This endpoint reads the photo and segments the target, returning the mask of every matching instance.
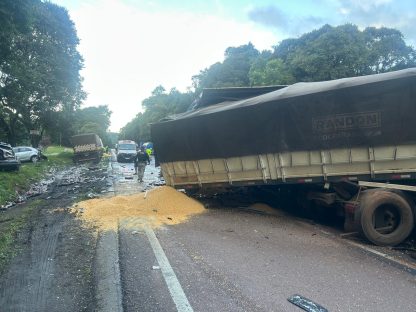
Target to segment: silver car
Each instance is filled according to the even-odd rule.
[[[31,147],[21,146],[17,146],[19,147],[14,147],[13,150],[16,156],[16,158],[22,162],[26,161],[37,162],[39,159],[40,153],[38,149]]]

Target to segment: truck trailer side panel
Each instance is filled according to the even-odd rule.
[[[207,159],[188,161],[165,162],[161,164],[164,177],[168,185],[175,187],[187,185],[206,186],[217,184],[231,185],[243,182],[250,184],[304,183],[350,180],[355,181],[364,179],[378,181],[408,179],[416,178],[416,145],[399,145],[397,146],[384,146],[369,148],[336,149],[316,151],[303,151],[263,154],[239,157]]]

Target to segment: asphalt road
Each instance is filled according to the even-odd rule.
[[[280,217],[259,215],[242,211],[222,209],[211,210],[206,214],[192,218],[190,222],[157,230],[156,235],[194,311],[300,311],[286,300],[290,295],[300,294],[322,305],[331,311],[415,311],[416,280],[415,276],[334,239],[329,238],[293,222],[290,217]],[[120,262],[124,305],[125,311],[176,311],[161,271],[152,267],[158,264],[148,238],[139,227],[138,232],[128,229],[121,229],[119,238],[120,242]]]
[[[118,253],[119,257],[123,311],[302,311],[287,301],[288,296],[299,294],[310,299],[331,311],[416,311],[416,276],[377,257],[351,245],[338,238],[323,234],[317,226],[311,227],[277,209],[275,216],[224,207],[215,207],[183,224],[163,227],[149,234],[149,229],[126,227],[120,223]],[[131,189],[134,183],[137,190],[144,190],[157,174],[157,169],[148,165],[145,175],[145,183],[139,183],[134,179],[115,179],[114,186],[118,193]],[[158,248],[155,244],[160,244],[163,256]]]
[[[107,167],[83,166],[71,167],[54,175],[54,181],[45,193],[9,210],[11,217],[29,205],[35,206],[34,212],[27,225],[20,231],[16,247],[19,251],[6,270],[0,276],[0,311],[58,311],[62,312],[83,311],[117,312],[144,311],[302,311],[287,301],[288,296],[298,294],[310,299],[331,311],[385,311],[416,312],[416,269],[407,271],[382,255],[395,255],[387,248],[375,248],[358,242],[340,238],[338,234],[321,225],[312,225],[280,210],[274,210],[272,215],[245,209],[234,209],[226,206],[237,203],[230,198],[221,207],[212,203],[205,213],[193,217],[186,223],[153,229],[143,227],[140,219],[120,220],[118,231],[101,231],[80,222],[68,208],[79,198],[127,194],[145,191],[161,183],[159,171],[154,165],[147,166],[143,182],[138,181],[132,164],[119,164],[113,159]]]

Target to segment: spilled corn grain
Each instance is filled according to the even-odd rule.
[[[248,208],[268,215],[281,216],[285,214],[280,210],[278,210],[264,203],[255,203],[248,207]]]
[[[71,209],[78,217],[87,222],[96,224],[103,229],[116,229],[119,223],[135,226],[142,224],[154,227],[158,227],[165,224],[171,225],[181,223],[187,220],[191,215],[203,213],[205,209],[200,203],[184,194],[177,191],[171,187],[163,186],[144,193],[125,196],[117,196],[109,198],[102,198],[87,200],[79,203]]]

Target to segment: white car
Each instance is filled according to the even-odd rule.
[[[19,147],[13,147],[13,150],[16,156],[16,158],[22,162],[27,161],[36,162],[38,161],[40,157],[40,153],[38,149],[31,147],[21,146],[17,146]]]

